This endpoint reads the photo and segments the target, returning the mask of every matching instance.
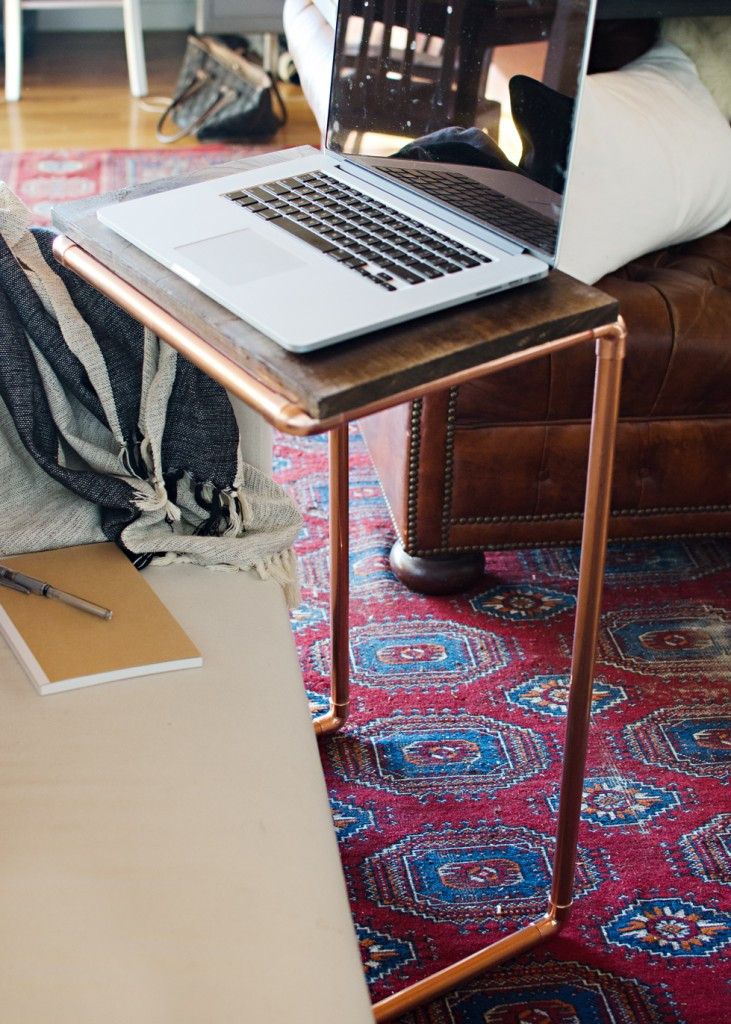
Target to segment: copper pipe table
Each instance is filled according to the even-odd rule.
[[[213,167],[181,179],[156,182],[119,193],[64,204],[54,210],[54,223],[62,233],[53,244],[56,258],[134,316],[279,429],[300,437],[328,431],[330,464],[331,648],[332,652],[330,709],[313,722],[318,734],[336,732],[346,721],[349,707],[348,424],[357,418],[568,347],[595,342],[595,371],[586,492],[560,798],[551,893],[545,914],[457,963],[374,1004],[375,1020],[388,1021],[555,935],[568,920],[572,898],[604,566],[614,448],[625,334],[616,301],[555,271],[543,281],[305,355],[293,356],[105,228],[95,216],[98,206],[256,165],[279,163],[303,154],[301,148]]]

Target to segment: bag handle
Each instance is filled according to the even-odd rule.
[[[272,95],[276,99],[279,110],[279,115],[273,110],[274,115],[277,119],[278,123],[278,127],[284,126],[287,121],[287,110],[276,83],[275,77],[272,75],[270,78],[270,87]]]
[[[164,124],[170,115],[185,101],[201,89],[209,80],[211,76],[202,69],[197,69],[194,78],[178,97],[172,100],[159,119],[156,129],[156,139],[162,143],[172,143],[195,133],[196,129],[202,125],[206,119],[231,103],[235,98],[235,92],[228,85],[222,85],[217,96],[199,115],[191,124],[170,135],[165,135],[163,131]]]

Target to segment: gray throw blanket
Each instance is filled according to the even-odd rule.
[[[52,232],[29,229],[30,211],[0,182],[0,553],[9,554],[108,540],[115,541],[140,568],[150,561],[184,560],[215,568],[252,569],[283,584],[290,606],[299,600],[293,546],[302,520],[290,496],[269,477],[241,460],[239,431],[227,394],[221,387],[74,274],[58,266],[51,253]]]

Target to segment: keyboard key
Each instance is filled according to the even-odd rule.
[[[443,276],[444,272],[430,265],[422,263],[411,264],[411,269],[425,278],[430,279],[434,279]]]
[[[262,219],[271,221],[281,216],[280,212],[276,210],[269,208],[265,207],[260,209],[255,210],[258,216],[262,217]]]
[[[261,186],[256,186],[248,190],[249,195],[261,201],[265,201],[271,199],[271,193],[267,191],[267,189]]]
[[[424,282],[424,278],[413,270],[404,266],[398,265],[394,265],[391,269],[393,274],[410,284],[416,284]]]
[[[322,252],[327,253],[336,246],[330,241],[323,238],[296,222],[287,218],[281,216],[270,222],[274,225],[281,228]]]
[[[475,267],[485,263],[492,262],[488,259],[478,259],[462,253],[455,253],[453,257],[454,261],[458,263],[461,267],[466,269]]]

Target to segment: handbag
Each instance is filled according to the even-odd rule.
[[[263,68],[245,57],[246,41],[240,38],[241,47],[235,50],[224,38],[207,35],[199,36],[190,33],[187,40],[183,63],[173,97],[158,122],[156,133],[158,141],[165,143],[174,142],[188,135],[195,135],[199,140],[216,139],[235,139],[273,135],[286,121],[286,110],[274,80]],[[169,117],[179,127],[177,132],[165,135],[165,126]]]

